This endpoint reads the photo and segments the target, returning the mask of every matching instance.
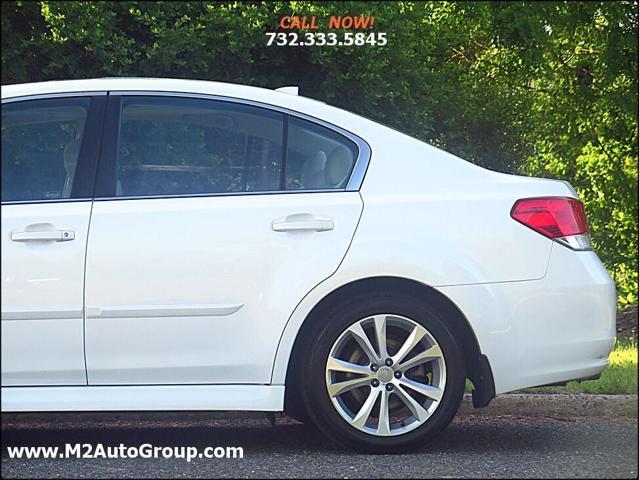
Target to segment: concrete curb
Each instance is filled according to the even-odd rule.
[[[638,395],[559,394],[506,394],[497,396],[487,407],[479,409],[473,408],[470,394],[466,394],[461,405],[458,415],[463,416],[471,415],[494,416],[506,415],[527,416],[577,416],[608,417],[626,417],[637,418],[638,410]]]

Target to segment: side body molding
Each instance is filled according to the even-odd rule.
[[[225,316],[233,314],[242,308],[244,304],[211,304],[207,305],[188,305],[184,306],[166,305],[134,305],[111,307],[87,307],[87,318],[99,318],[103,317],[112,318],[158,317],[175,317],[182,316],[186,317],[195,316]]]

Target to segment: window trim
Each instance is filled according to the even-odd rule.
[[[99,158],[96,183],[92,198],[96,201],[109,201],[172,198],[192,198],[249,195],[282,195],[308,193],[356,192],[360,190],[371,156],[371,149],[368,143],[360,137],[345,129],[331,123],[297,111],[263,102],[234,97],[212,94],[142,90],[109,91],[103,130],[103,140]],[[220,192],[166,195],[166,194],[135,196],[115,196],[112,192],[112,182],[115,177],[115,161],[119,136],[121,101],[125,96],[147,96],[181,98],[191,98],[240,104],[252,106],[280,113],[285,116],[292,116],[329,129],[354,143],[358,151],[357,157],[349,179],[345,187],[340,189],[308,189],[241,192]]]
[[[101,146],[102,128],[107,95],[106,91],[98,92],[80,92],[32,95],[27,95],[2,99],[1,105],[13,103],[43,100],[51,100],[69,98],[89,98],[89,105],[83,135],[75,171],[70,198],[1,201],[2,205],[37,204],[80,202],[84,202],[93,200],[94,183],[98,164],[98,156]]]
[[[108,92],[106,91],[86,91],[84,92],[71,92],[53,93],[45,94],[23,95],[19,96],[2,98],[1,102],[2,104],[23,101],[46,99],[51,99],[63,97],[88,97],[107,96]]]

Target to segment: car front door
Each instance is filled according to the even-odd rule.
[[[276,349],[287,319],[303,296],[337,269],[349,246],[363,208],[359,193],[348,186],[351,173],[366,152],[342,131],[274,109],[228,100],[133,93],[109,96],[106,132],[101,156],[87,252],[86,331],[88,381],[91,385],[269,383]]]
[[[1,256],[2,274],[1,362],[2,386],[69,385],[86,385],[83,313],[84,265],[91,206],[91,199],[99,141],[99,127],[107,95],[53,97],[51,98],[5,100],[2,105],[2,229]]]

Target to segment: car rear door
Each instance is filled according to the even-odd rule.
[[[278,342],[289,316],[306,293],[336,270],[349,246],[362,211],[362,201],[351,180],[368,160],[367,146],[340,129],[288,112],[231,99],[131,92],[110,97],[87,252],[86,325],[88,384],[178,384],[269,383]]]
[[[86,375],[84,351],[83,297],[86,244],[92,202],[91,198],[99,143],[100,127],[107,94],[84,94],[2,100],[2,240],[1,244],[2,294],[1,345],[2,386],[61,385],[86,385]]]

